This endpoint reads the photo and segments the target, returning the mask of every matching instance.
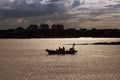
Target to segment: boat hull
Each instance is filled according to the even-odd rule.
[[[49,55],[54,55],[56,54],[61,55],[70,54],[74,54],[78,51],[72,50],[74,51],[60,51],[50,50],[46,49],[46,51],[47,51]]]

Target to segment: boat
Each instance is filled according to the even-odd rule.
[[[71,54],[75,54],[77,52],[74,47],[76,45],[74,44],[73,43],[73,47],[68,50],[65,50],[64,46],[63,48],[58,47],[60,48],[59,49],[53,50],[46,49],[46,51],[47,51],[49,55],[53,55],[57,54],[60,55]]]

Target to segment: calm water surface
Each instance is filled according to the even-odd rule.
[[[47,55],[47,52],[45,52],[45,49],[55,49],[59,47],[60,46],[65,46],[67,50],[68,49],[72,46],[70,45],[65,45],[63,44],[80,43],[88,43],[103,42],[107,42],[120,41],[120,38],[74,38],[66,39],[68,38],[64,39],[1,39],[0,42],[0,80],[120,80],[120,45],[77,45],[76,48],[78,51],[76,55],[50,55],[52,56]]]

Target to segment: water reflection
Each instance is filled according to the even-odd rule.
[[[76,48],[78,51],[76,55],[60,55],[48,56],[46,51],[44,50],[47,48],[51,49],[55,49],[61,45],[75,42],[78,43],[85,43],[102,42],[109,41],[107,42],[115,41],[119,41],[120,39],[109,39],[111,38],[104,39],[94,38],[96,39],[88,38],[90,39],[82,38],[77,39],[73,38],[75,39],[25,39],[21,40],[17,39],[11,40],[13,39],[5,40],[0,40],[0,79],[3,80],[119,80],[120,78],[120,69],[119,71],[120,63],[120,53],[119,55],[120,49],[120,45],[77,45]],[[68,49],[72,46],[70,45],[69,45],[64,46]]]

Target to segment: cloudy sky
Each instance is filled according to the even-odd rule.
[[[47,23],[51,25],[55,23],[64,24],[66,28],[78,28],[76,29],[83,28],[119,28],[120,30],[120,0],[0,0],[0,29],[4,29],[20,27],[20,26],[26,28],[28,25],[32,24],[36,24],[38,25],[42,23]]]

